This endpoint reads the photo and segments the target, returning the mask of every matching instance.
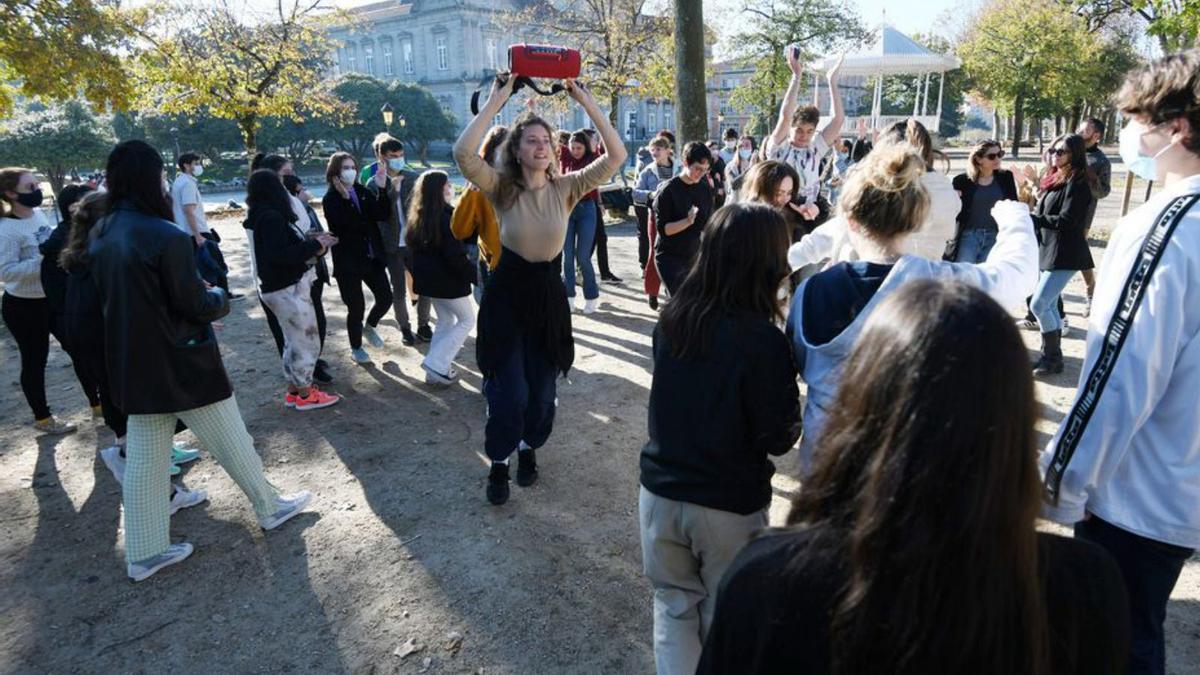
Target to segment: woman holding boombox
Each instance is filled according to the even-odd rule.
[[[622,166],[627,155],[623,142],[589,92],[570,78],[562,83],[568,94],[585,109],[609,151],[581,169],[560,175],[553,125],[532,113],[521,114],[509,128],[497,165],[490,165],[476,154],[485,132],[512,94],[518,76],[510,75],[494,84],[488,100],[454,144],[454,157],[463,175],[483,192],[496,208],[503,250],[498,267],[490,279],[478,314],[477,359],[483,377],[489,415],[485,431],[485,450],[492,463],[487,486],[487,499],[493,504],[505,504],[509,495],[509,457],[518,449],[517,485],[531,486],[537,477],[535,451],[551,434],[556,402],[556,374],[568,372],[573,360],[570,309],[560,274],[560,261],[570,213],[582,197],[602,184]]]

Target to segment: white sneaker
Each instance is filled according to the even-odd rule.
[[[120,446],[113,445],[100,451],[101,458],[116,480],[119,484],[123,484],[123,480],[125,468],[125,458],[120,455]]]
[[[311,500],[313,494],[305,489],[294,494],[276,497],[277,510],[271,515],[267,517],[259,518],[260,526],[266,530],[273,530],[303,511]]]
[[[455,381],[453,374],[443,374],[433,369],[424,363],[420,364],[425,373],[425,380],[426,384],[441,386],[451,386]]]
[[[1068,319],[1065,315],[1062,317],[1061,336],[1064,338],[1068,336],[1070,332],[1070,328],[1069,326]]]
[[[592,314],[596,312],[598,308],[599,300],[598,298],[586,300],[583,310],[583,314]]]
[[[170,504],[170,512],[172,515],[184,508],[189,508],[205,502],[208,498],[206,491],[202,489],[190,490],[177,485],[173,485],[174,488]]]
[[[139,582],[148,578],[163,568],[181,562],[193,553],[193,546],[189,543],[171,544],[164,553],[144,560],[127,564],[127,575],[135,582]]]

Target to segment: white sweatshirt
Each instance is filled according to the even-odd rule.
[[[1200,547],[1200,217],[1200,202],[1182,202],[1181,217],[1149,273],[1134,274],[1135,268],[1154,259],[1142,252],[1143,244],[1166,208],[1180,197],[1200,194],[1199,174],[1174,183],[1119,221],[1106,249],[1093,300],[1080,385],[1071,411],[1040,458],[1049,498],[1056,484],[1058,503],[1044,505],[1044,516],[1066,525],[1083,520],[1086,511],[1122,529],[1160,542],[1192,548]],[[1123,340],[1116,339],[1119,325],[1126,325]],[[1139,286],[1144,289],[1139,303],[1135,300]]]
[[[42,256],[38,247],[49,238],[52,228],[41,209],[35,208],[30,218],[22,219],[11,217],[0,218],[0,280],[4,285],[4,292],[17,297],[29,299],[45,298],[40,275]]]
[[[797,288],[787,326],[808,391],[803,417],[804,431],[800,446],[801,470],[806,473],[810,470],[815,446],[836,393],[844,364],[868,317],[880,302],[910,279],[930,278],[961,281],[981,289],[1006,308],[1019,307],[1035,288],[1038,280],[1038,247],[1028,207],[1020,202],[1002,201],[991,211],[999,227],[996,243],[985,262],[979,264],[932,261],[912,255],[902,256],[862,311],[842,332],[830,341],[819,345],[812,345],[803,334],[803,305],[807,280]]]

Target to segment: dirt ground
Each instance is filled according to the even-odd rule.
[[[52,408],[82,430],[60,439],[33,436],[17,382],[17,351],[9,335],[0,328],[0,378],[11,383],[0,409],[0,673],[285,672],[322,673],[644,673],[653,671],[650,589],[641,572],[637,517],[637,456],[646,434],[645,413],[651,374],[649,337],[655,318],[639,291],[634,227],[628,222],[609,227],[614,270],[626,283],[603,287],[601,313],[575,317],[576,364],[568,380],[560,381],[556,431],[541,454],[542,478],[532,489],[514,487],[511,501],[499,509],[484,500],[486,465],[482,450],[485,411],[471,338],[458,359],[463,382],[445,391],[425,387],[417,351],[403,346],[390,314],[380,330],[389,343],[369,368],[351,364],[337,289],[326,289],[330,328],[326,353],[345,401],[332,409],[305,414],[284,410],[279,363],[256,298],[236,303],[219,336],[238,402],[273,482],[285,489],[309,488],[316,496],[310,512],[268,535],[258,528],[248,503],[209,456],[185,469],[186,485],[208,490],[210,502],[172,517],[172,541],[190,541],[197,549],[188,561],[135,586],[124,577],[119,488],[96,453],[113,441],[109,430],[94,425],[64,353],[53,347],[47,385]],[[1200,560],[1190,561],[1173,595],[1166,627],[1170,673],[1195,673],[1200,662]],[[1043,442],[1068,407],[1082,359],[1082,332],[1074,330],[1064,342],[1068,371],[1037,388],[1045,409]],[[218,220],[236,291],[251,293],[244,237],[238,220]],[[780,460],[771,522],[780,522],[797,485],[793,456]],[[1066,294],[1071,325],[1081,326],[1082,283],[1077,278]],[[1113,222],[1120,189],[1101,208],[1098,224]]]

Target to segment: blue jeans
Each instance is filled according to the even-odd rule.
[[[959,238],[956,261],[976,264],[984,262],[995,244],[997,235],[996,231],[977,228],[972,228],[962,232]]]
[[[1062,317],[1058,311],[1057,302],[1071,278],[1076,274],[1076,270],[1041,271],[1038,285],[1032,297],[1030,308],[1037,320],[1042,333],[1053,332],[1062,329]]]
[[[534,450],[544,445],[552,431],[556,405],[556,365],[532,338],[525,334],[517,339],[512,352],[493,376],[484,380],[483,390],[487,403],[487,420],[485,428],[485,452],[491,460],[502,461],[510,455],[522,440]]]
[[[569,217],[563,252],[563,277],[567,298],[575,298],[576,261],[582,273],[585,299],[596,299],[599,295],[599,289],[591,259],[591,254],[596,232],[596,220],[597,210],[592,200],[582,200],[573,209]]]
[[[1128,672],[1132,675],[1165,674],[1165,650],[1163,625],[1170,596],[1185,563],[1194,554],[1193,550],[1141,537],[1094,516],[1075,525],[1075,537],[1098,544],[1111,554],[1121,571],[1128,595],[1131,624],[1131,659]]]

